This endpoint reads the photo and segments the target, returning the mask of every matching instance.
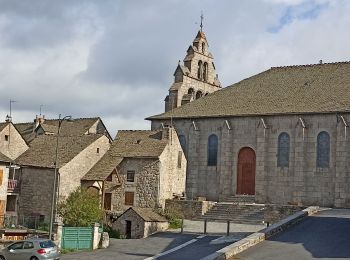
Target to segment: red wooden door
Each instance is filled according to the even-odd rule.
[[[236,193],[239,194],[255,195],[255,178],[256,158],[255,153],[253,149],[247,147],[241,149],[238,156],[237,175],[237,189]]]

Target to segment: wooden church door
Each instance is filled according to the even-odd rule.
[[[238,156],[237,173],[237,189],[236,193],[239,194],[254,195],[255,193],[255,178],[256,160],[256,156],[254,150],[250,148],[246,147],[241,149]]]

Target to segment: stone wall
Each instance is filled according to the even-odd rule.
[[[54,173],[54,169],[40,168],[28,167],[24,167],[20,169],[21,182],[20,191],[19,201],[18,199],[19,207],[19,216],[28,216],[33,214],[38,215],[44,215],[46,221],[49,221],[50,217],[53,189]]]
[[[69,162],[65,165],[59,169],[60,177],[60,199],[64,199],[72,192],[80,186],[80,181],[83,176],[88,172],[105,153],[109,148],[110,145],[109,140],[106,136],[102,136],[82,151]],[[99,153],[97,153],[97,148],[99,148]]]
[[[184,152],[182,150],[177,134],[173,129],[169,129],[169,144],[165,148],[163,152],[159,158],[160,162],[160,167],[159,202],[163,209],[164,208],[166,199],[172,199],[174,194],[181,194],[185,192],[186,172],[187,163]],[[178,165],[179,151],[181,154],[181,165]]]
[[[25,152],[28,148],[27,144],[26,143],[22,137],[11,123],[9,123],[0,133],[0,149],[1,153],[2,153],[11,159],[15,159],[20,155]],[[5,135],[8,136],[8,140],[6,142],[5,138]]]
[[[256,152],[256,165],[255,194],[256,202],[263,203],[312,205],[346,207],[350,207],[350,156],[349,133],[345,134],[348,130],[335,114],[317,114],[313,115],[298,115],[264,116],[265,128],[260,117],[240,117],[197,119],[193,120],[183,119],[174,119],[173,124],[178,134],[186,136],[187,170],[186,195],[189,199],[199,196],[205,197],[209,200],[217,201],[236,194],[237,181],[237,159],[240,150],[245,147],[251,147]],[[317,135],[322,131],[327,131],[330,136],[330,166],[326,168],[316,168],[316,155]],[[277,167],[277,154],[278,136],[283,132],[287,132],[290,137],[289,167]],[[218,166],[207,166],[207,149],[208,137],[212,134],[216,134],[219,140],[218,155]],[[152,129],[158,129],[161,123],[169,124],[169,121],[152,121]],[[350,113],[342,114],[348,122],[350,119]],[[302,118],[306,125],[304,130],[298,118]],[[193,122],[194,121],[198,130],[194,129]]]
[[[276,205],[268,204],[266,205],[265,206],[264,215],[264,219],[265,223],[268,222],[271,224],[275,223],[283,219],[296,213],[297,212],[302,211],[305,207],[290,205]]]
[[[160,163],[158,159],[134,158],[125,158],[122,162],[118,167],[118,173],[121,184],[120,186],[115,187],[112,197],[112,211],[122,212],[131,206],[139,207],[144,208],[156,208],[161,206],[159,202],[159,183]],[[125,192],[134,192],[134,205],[125,205]],[[135,177],[134,182],[127,182],[127,170],[131,170],[135,171]]]
[[[144,237],[147,237],[155,233],[165,231],[169,228],[169,223],[167,222],[145,222],[144,225]]]
[[[165,211],[176,216],[185,218],[186,219],[193,219],[201,217],[204,214],[215,205],[215,202],[207,201],[182,200],[175,200],[167,199],[165,205]]]

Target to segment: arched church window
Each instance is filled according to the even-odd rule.
[[[209,136],[208,141],[208,166],[216,166],[217,164],[218,145],[218,137],[214,134],[213,134]]]
[[[317,137],[317,161],[316,163],[318,168],[327,168],[329,167],[330,157],[330,138],[329,134],[325,131],[323,131],[319,133]]]
[[[192,94],[191,95],[194,93],[194,89],[193,88],[189,88],[188,90],[188,94]]]
[[[290,138],[288,134],[284,132],[280,134],[278,138],[278,149],[277,166],[280,167],[289,167],[289,160],[290,142]]]
[[[186,155],[186,137],[184,135],[180,135],[178,136],[180,144],[182,148],[182,149]]]
[[[197,75],[198,79],[202,79],[202,75],[203,67],[202,69],[203,64],[202,66],[202,61],[199,61],[198,64],[198,68]]]
[[[208,64],[209,63],[205,62],[203,68],[203,80],[206,81],[207,81],[208,77]]]
[[[206,52],[205,51],[205,44],[206,43],[202,42],[202,53]]]
[[[197,99],[201,98],[203,94],[202,93],[201,91],[197,91],[196,95],[196,99]]]

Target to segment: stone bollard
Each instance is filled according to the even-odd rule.
[[[55,222],[53,225],[53,240],[59,249],[61,249],[62,236],[63,230],[63,223],[61,222]]]
[[[99,229],[99,225],[100,227],[99,223],[94,223],[93,226],[93,248],[92,248],[93,250],[98,249],[99,242],[101,237],[100,238]]]
[[[108,232],[103,232],[101,242],[101,248],[106,249],[104,248],[108,248],[110,243],[109,236]]]

